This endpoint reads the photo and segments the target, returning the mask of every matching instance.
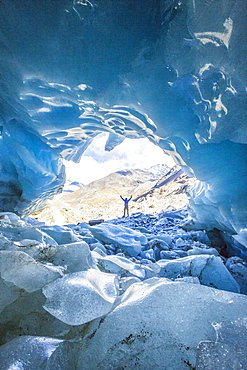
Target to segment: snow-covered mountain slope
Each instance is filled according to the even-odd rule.
[[[175,167],[169,170],[154,172],[152,168],[150,170],[124,170],[113,173],[103,178],[93,182],[72,193],[59,195],[52,200],[46,208],[38,214],[35,215],[38,219],[47,223],[58,224],[85,222],[95,219],[102,219],[107,220],[123,216],[123,202],[119,196],[128,197],[132,195],[132,199],[129,204],[130,213],[139,212],[152,214],[161,212],[170,207],[172,209],[178,209],[188,204],[188,199],[186,193],[189,187],[195,182],[195,178],[190,178],[184,173],[175,179],[172,174],[179,172],[179,167]],[[158,177],[161,173],[166,175],[160,178]],[[166,180],[171,178],[173,180],[167,183]]]
[[[84,186],[81,182],[75,181],[67,180],[63,188],[63,192],[68,193],[74,192],[75,191],[83,187]]]

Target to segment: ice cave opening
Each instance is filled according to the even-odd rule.
[[[95,137],[90,145],[86,149],[81,157],[80,162],[76,163],[71,161],[64,161],[66,172],[66,182],[77,181],[84,185],[86,185],[93,181],[97,180],[117,171],[131,169],[139,169],[144,170],[154,166],[161,167],[162,165],[167,166],[168,169],[176,165],[171,156],[165,154],[163,150],[158,146],[150,142],[147,138],[137,139],[128,139],[122,138],[122,142],[114,148],[108,148],[108,143],[109,133],[101,133]]]

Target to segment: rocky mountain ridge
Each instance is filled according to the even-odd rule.
[[[39,220],[47,223],[45,224],[63,224],[83,222],[88,222],[95,219],[101,219],[108,220],[122,217],[123,213],[123,203],[119,196],[128,197],[132,195],[132,199],[129,205],[130,213],[140,212],[146,214],[154,214],[163,212],[167,209],[178,209],[182,208],[188,204],[188,199],[186,193],[189,187],[195,182],[195,178],[189,178],[179,167],[175,166],[164,174],[159,179],[160,171],[156,174],[154,171],[134,169],[118,171],[103,178],[95,181],[71,193],[63,193],[57,196],[38,214],[33,215]]]

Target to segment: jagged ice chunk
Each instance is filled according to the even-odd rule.
[[[60,320],[70,325],[80,325],[107,314],[113,307],[113,305],[117,297],[117,292],[118,282],[116,278],[116,275],[104,273],[94,269],[90,269],[84,272],[78,272],[67,275],[62,278],[57,280],[43,288],[43,292],[47,299],[44,308],[47,311]]]

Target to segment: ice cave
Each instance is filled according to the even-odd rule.
[[[0,5],[0,129],[0,291],[0,366],[2,370],[145,369],[245,369],[247,365],[244,353],[247,341],[247,149],[246,115],[247,111],[247,1],[242,0],[1,0]],[[47,201],[62,190],[66,177],[63,160],[78,162],[93,138],[103,131],[109,133],[106,149],[111,150],[126,138],[146,138],[163,149],[188,175],[198,179],[190,193],[186,225],[173,235],[172,227],[179,227],[180,217],[175,211],[165,222],[165,215],[151,231],[145,226],[133,230],[126,224],[108,223],[93,227],[84,224],[59,227],[41,224],[30,216],[44,207]],[[222,261],[209,235],[220,238],[229,250]],[[237,279],[228,270],[230,265],[239,270]],[[170,234],[161,228],[170,221]]]

